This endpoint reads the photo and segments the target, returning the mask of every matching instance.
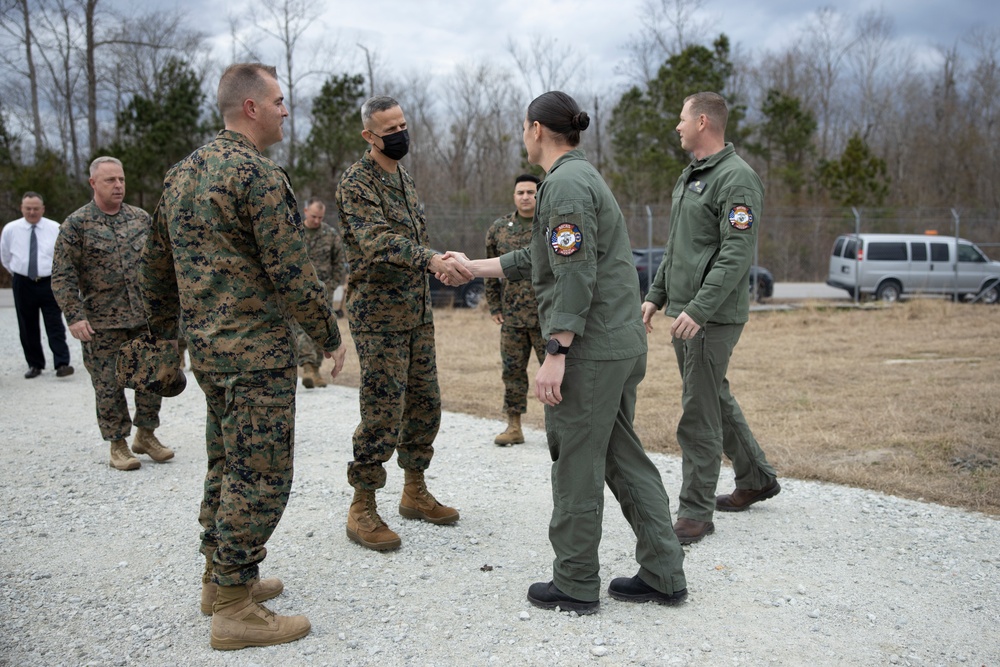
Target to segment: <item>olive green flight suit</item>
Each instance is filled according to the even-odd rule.
[[[645,299],[660,307],[666,306],[666,315],[676,317],[685,311],[702,328],[692,340],[672,340],[683,381],[682,401],[683,413],[676,433],[682,452],[683,481],[679,499],[678,517],[711,522],[723,452],[732,461],[738,489],[762,489],[776,476],[750,429],[736,400],[731,394],[726,376],[731,355],[749,315],[749,272],[763,204],[763,187],[755,172],[736,153],[728,142],[722,151],[690,165],[681,173],[672,195],[670,233],[665,253]]]
[[[500,256],[505,276],[512,281],[531,277],[538,301],[543,335],[570,330],[576,335],[566,359],[560,405],[545,408],[547,436],[552,460],[553,510],[548,533],[555,553],[552,579],[561,591],[579,600],[597,600],[600,594],[598,549],[602,533],[605,482],[612,491],[637,538],[636,555],[641,580],[667,595],[686,587],[681,546],[673,532],[668,499],[659,472],[647,456],[633,428],[636,389],[646,370],[646,335],[641,319],[638,282],[624,218],[609,188],[580,150],[572,150],[555,161],[539,190],[531,247]]]

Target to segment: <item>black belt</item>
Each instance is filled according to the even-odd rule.
[[[16,276],[24,280],[36,283],[47,281],[51,280],[51,276],[41,276],[34,279],[22,274],[15,274]]]

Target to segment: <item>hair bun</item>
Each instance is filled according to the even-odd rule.
[[[575,130],[583,131],[589,127],[590,121],[589,115],[585,111],[581,111],[574,115],[571,121],[571,127]]]

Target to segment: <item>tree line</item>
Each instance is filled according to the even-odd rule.
[[[694,0],[644,0],[642,32],[626,37],[617,82],[594,85],[581,71],[582,54],[553,36],[510,37],[500,58],[456,64],[449,75],[396,70],[376,49],[314,33],[324,5],[318,0],[256,0],[244,18],[230,18],[231,59],[276,63],[290,114],[284,142],[271,153],[289,172],[299,197],[319,196],[331,203],[341,174],[364,151],[358,108],[370,94],[387,93],[401,101],[411,128],[411,151],[404,163],[419,184],[434,244],[481,255],[486,226],[510,208],[513,176],[529,169],[521,143],[521,124],[528,101],[545,90],[562,89],[575,96],[593,119],[582,146],[613,188],[627,216],[635,246],[664,243],[672,184],[690,159],[680,148],[674,129],[684,96],[700,90],[720,91],[732,106],[727,137],[765,180],[766,194],[759,258],[780,280],[822,280],[833,237],[854,230],[856,210],[868,231],[951,231],[957,214],[965,237],[984,244],[1000,243],[996,219],[1000,204],[1000,28],[972,27],[960,43],[915,50],[894,39],[892,19],[880,10],[850,16],[826,7],[815,12],[790,45],[774,52],[756,48],[753,53],[698,20]],[[0,0],[0,220],[18,218],[21,192],[34,189],[45,196],[48,217],[59,220],[89,199],[86,166],[95,155],[114,154],[125,164],[129,202],[150,210],[156,206],[165,170],[222,128],[214,103],[214,87],[225,64],[209,57],[209,39],[178,12],[132,8],[127,14],[106,5],[107,0]]]

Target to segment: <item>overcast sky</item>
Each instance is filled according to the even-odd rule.
[[[640,0],[340,0],[326,0],[324,12],[302,42],[315,45],[319,39],[337,43],[346,60],[328,65],[334,71],[362,72],[362,51],[355,45],[360,42],[377,53],[382,63],[393,73],[424,72],[436,75],[449,75],[458,63],[478,63],[488,59],[509,69],[514,64],[506,48],[509,37],[526,41],[533,35],[542,35],[572,46],[584,59],[576,77],[582,81],[570,89],[617,89],[628,82],[615,72],[627,57],[625,44],[641,30]],[[918,65],[937,62],[936,48],[961,45],[963,38],[978,25],[1000,29],[1000,4],[993,0],[891,0],[880,2],[860,0],[757,0],[753,2],[703,0],[697,18],[711,25],[706,43],[723,31],[735,47],[746,54],[781,50],[803,34],[801,29],[819,7],[835,5],[837,12],[853,21],[869,10],[883,10],[893,21],[895,39],[911,48]],[[146,0],[167,9],[179,9],[189,14],[192,26],[212,36],[214,56],[223,63],[233,59],[228,16],[244,16],[254,0],[213,0],[207,12],[205,0]],[[106,0],[121,7],[135,7],[134,0]],[[271,50],[275,62],[280,52]]]

